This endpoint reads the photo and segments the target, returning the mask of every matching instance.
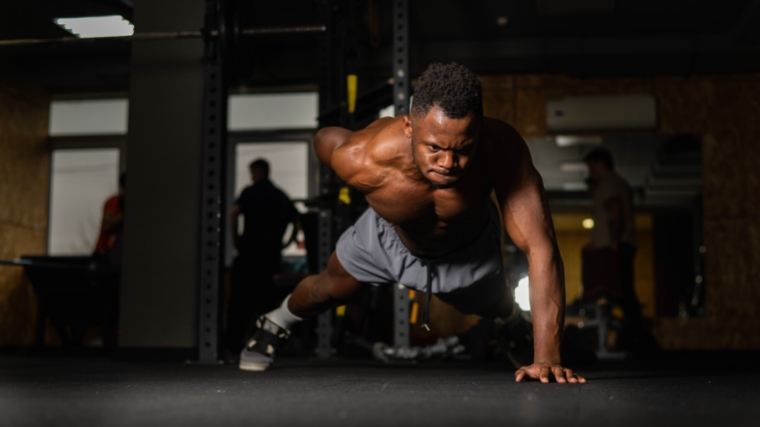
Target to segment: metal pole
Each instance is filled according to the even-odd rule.
[[[89,37],[85,38],[75,37],[69,37],[42,39],[22,39],[0,40],[0,47],[7,46],[20,46],[54,44],[89,44],[104,40],[129,42],[136,41],[200,38],[204,36],[204,30],[193,30],[189,31],[161,32],[148,32],[138,33],[128,36],[104,37]],[[296,34],[305,34],[320,33],[326,31],[326,26],[322,25],[315,25],[311,26],[278,27],[264,28],[251,28],[239,30],[241,35],[248,36],[283,35]],[[217,38],[219,34],[218,30],[209,30],[208,35],[212,38]]]
[[[320,42],[320,73],[319,96],[320,120],[319,126],[323,127],[338,124],[325,122],[324,113],[337,102],[334,95],[335,82],[333,58],[334,53],[333,17],[334,13],[332,1],[326,0],[322,8],[324,21],[328,24],[329,29],[322,36]],[[332,209],[320,209],[318,224],[318,237],[319,255],[318,260],[320,272],[326,270],[332,251],[332,234],[333,222]],[[318,316],[317,341],[318,357],[324,359],[330,358],[332,354],[331,338],[333,331],[333,310],[328,310]],[[319,176],[320,196],[330,191],[330,187],[335,178],[334,172],[320,162],[320,172]]]
[[[393,8],[393,61],[394,97],[395,115],[408,114],[409,110],[410,78],[409,80],[409,42],[408,19],[409,7],[408,0],[395,0]]]
[[[203,102],[202,170],[201,183],[201,225],[199,259],[199,300],[198,341],[199,345],[198,362],[213,363],[217,361],[219,326],[220,293],[223,271],[223,240],[225,225],[223,184],[224,180],[224,159],[226,139],[226,124],[227,105],[226,87],[217,39],[207,39],[205,46]],[[215,0],[206,0],[206,20],[213,25],[215,10]]]
[[[321,271],[327,270],[328,261],[332,252],[332,209],[324,209],[320,211],[319,222],[319,235],[318,239],[319,243],[319,267]],[[332,354],[331,336],[332,337],[333,310],[330,309],[318,316],[318,357],[323,359],[330,358]]]
[[[410,90],[409,63],[408,15],[409,9],[408,0],[394,0],[393,13],[393,76],[394,82],[393,99],[396,116],[409,113],[409,96]],[[394,288],[393,298],[394,316],[394,347],[408,347],[410,343],[409,302],[408,291],[402,284],[396,284]]]

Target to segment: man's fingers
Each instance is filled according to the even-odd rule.
[[[579,375],[576,375],[578,379],[579,383],[586,383],[586,379]]]
[[[525,376],[525,371],[524,371],[521,369],[515,373],[515,378],[516,382],[521,382]]]
[[[543,367],[542,369],[541,367],[539,374],[539,378],[542,383],[548,383],[549,381],[549,377],[550,369],[547,367]]]
[[[564,383],[568,382],[566,381],[563,368],[560,366],[556,366],[552,368],[552,372],[555,378],[555,380],[559,383]]]
[[[567,379],[570,383],[577,383],[578,381],[575,374],[574,373],[571,369],[565,369],[565,375]]]

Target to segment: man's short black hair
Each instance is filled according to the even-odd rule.
[[[586,163],[594,161],[600,161],[604,163],[610,170],[614,170],[614,161],[612,156],[610,152],[601,148],[597,148],[586,154],[583,160]]]
[[[252,173],[254,169],[257,169],[264,173],[264,175],[268,177],[270,172],[270,167],[269,162],[262,158],[258,158],[260,159],[256,159],[249,164],[249,169]]]
[[[476,118],[483,118],[483,112],[481,82],[477,76],[464,66],[453,62],[448,64],[436,63],[431,64],[422,74],[415,88],[412,104],[412,115],[427,115],[431,107],[437,106],[443,110],[447,117],[456,119],[465,117],[468,113],[472,112]]]

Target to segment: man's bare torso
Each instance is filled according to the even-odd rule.
[[[347,182],[364,193],[370,206],[383,218],[394,226],[405,245],[414,253],[424,256],[438,256],[464,246],[478,237],[488,223],[490,196],[495,185],[501,185],[492,178],[495,173],[508,173],[515,168],[514,159],[499,158],[513,143],[503,130],[506,123],[484,117],[476,154],[471,163],[454,187],[443,189],[436,189],[422,176],[412,157],[411,141],[403,133],[403,121],[399,118],[385,118],[377,121],[366,128],[353,134],[350,141],[341,148],[342,152],[333,166],[339,175],[346,175],[343,171],[352,170],[360,163],[358,172],[346,174]]]

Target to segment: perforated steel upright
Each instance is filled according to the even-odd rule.
[[[320,40],[320,75],[319,90],[320,128],[336,124],[325,122],[325,112],[329,110],[338,99],[335,95],[334,66],[333,61],[335,53],[333,48],[335,35],[334,22],[334,1],[327,0],[323,2],[322,15],[326,30]],[[318,222],[318,264],[320,272],[326,270],[329,259],[332,252],[332,208],[320,207]],[[319,358],[329,358],[333,352],[331,344],[333,316],[332,310],[328,310],[318,317],[317,330],[317,353]],[[320,162],[320,172],[319,176],[320,188],[320,196],[329,192],[330,185],[335,178],[333,171]]]
[[[227,108],[226,87],[217,39],[206,38],[204,61],[203,117],[201,196],[201,224],[199,256],[199,276],[198,361],[206,363],[213,363],[218,359],[219,308],[223,257],[222,253],[225,224],[223,212],[224,203],[223,198],[224,157],[226,138]],[[207,0],[206,5],[205,28],[215,28],[216,18],[216,1]]]
[[[393,70],[394,88],[393,95],[395,112],[396,116],[409,113],[409,98],[411,82],[409,78],[409,40],[408,21],[409,7],[408,0],[393,0]],[[401,285],[395,285],[394,290],[394,347],[408,347],[410,343],[409,301],[407,289]]]

